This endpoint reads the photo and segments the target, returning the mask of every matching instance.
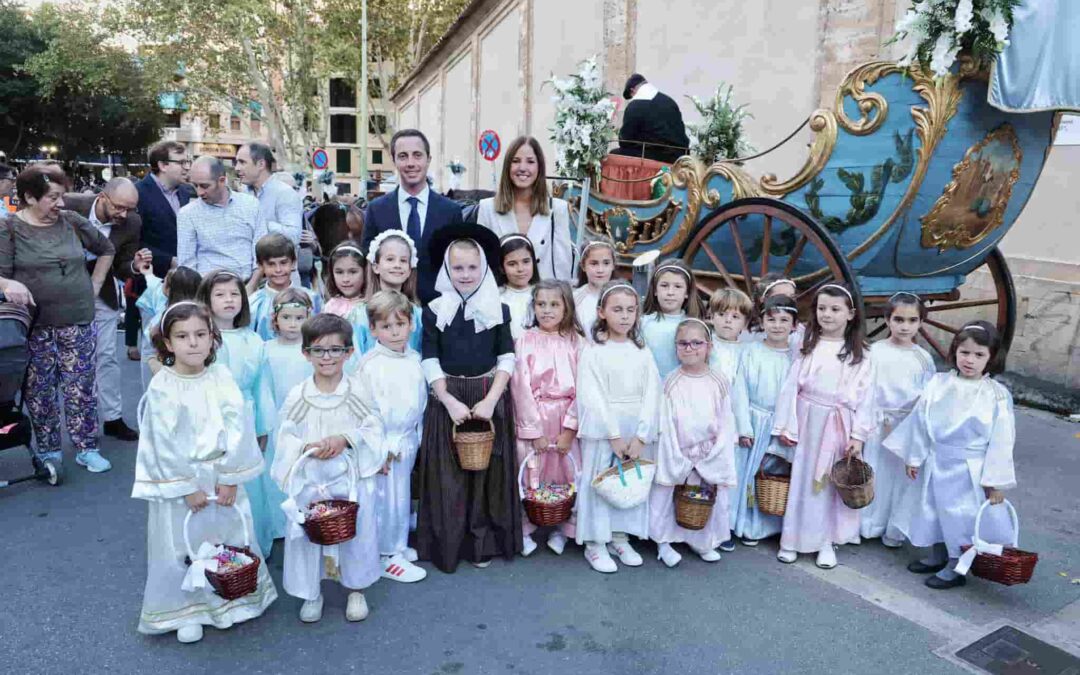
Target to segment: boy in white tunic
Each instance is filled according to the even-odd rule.
[[[375,479],[376,489],[375,509],[378,533],[378,546],[383,578],[406,583],[416,582],[426,578],[426,570],[414,564],[418,553],[407,545],[411,503],[410,480],[420,441],[420,434],[428,393],[419,354],[408,346],[413,328],[413,305],[403,293],[391,290],[376,292],[366,304],[367,321],[378,344],[361,358],[355,375],[359,396],[368,415],[361,430],[362,442],[385,462]]]
[[[358,622],[368,616],[368,607],[361,590],[374,583],[380,575],[375,516],[375,477],[386,459],[359,438],[359,430],[368,413],[360,399],[358,383],[343,375],[344,366],[352,351],[352,329],[348,321],[332,314],[322,314],[302,324],[302,347],[314,370],[314,376],[293,388],[283,404],[271,477],[289,497],[282,507],[290,521],[286,532],[283,584],[287,593],[305,600],[300,611],[300,620],[309,623],[321,620],[323,603],[319,582],[325,578],[337,580],[349,590],[345,619]],[[301,526],[311,503],[329,499],[345,499],[359,503],[355,537],[339,545],[323,546],[310,542]]]

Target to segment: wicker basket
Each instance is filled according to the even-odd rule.
[[[656,463],[647,459],[625,460],[620,463],[613,453],[611,461],[612,466],[594,477],[591,484],[594,491],[612,507],[618,509],[627,509],[634,508],[647,501],[656,471]]]
[[[356,501],[336,499],[329,499],[310,503],[309,510],[319,504],[325,504],[329,507],[335,507],[339,509],[335,513],[317,516],[307,516],[302,527],[309,540],[315,544],[327,546],[343,543],[355,537],[357,525],[357,515],[360,507]]]
[[[245,513],[234,504],[232,506],[243,522],[244,546],[222,545],[226,549],[241,553],[251,558],[252,562],[225,572],[206,570],[205,576],[217,595],[229,601],[238,599],[252,593],[257,589],[259,567],[262,560],[250,549],[250,529]],[[185,517],[183,525],[183,536],[188,556],[186,563],[190,565],[196,556],[190,540],[189,523],[194,512],[189,510]],[[209,496],[208,501],[216,501],[216,496]]]
[[[328,546],[343,543],[355,537],[359,507],[357,500],[357,478],[353,462],[346,460],[346,471],[326,484],[316,485],[316,490],[327,498],[311,502],[303,516],[301,526],[310,542],[319,545]],[[291,498],[295,498],[300,491],[294,483],[296,475],[300,473],[297,469],[303,461],[310,458],[318,450],[312,449],[303,453],[293,464],[286,476],[284,483]],[[349,490],[347,499],[336,498],[330,495],[328,488],[344,479],[348,479]],[[317,515],[310,515],[310,511],[321,503],[338,509],[334,512]]]
[[[760,470],[755,477],[755,499],[760,512],[767,515],[780,516],[785,515],[791,479],[789,475],[781,475],[767,474]]]
[[[847,458],[839,460],[834,464],[830,472],[830,479],[840,496],[844,504],[850,509],[860,509],[870,504],[874,497],[874,476],[872,467],[867,463],[851,454]]]
[[[524,474],[529,458],[537,454],[534,450],[530,452],[523,460],[519,468],[518,477],[519,495],[521,499],[527,516],[531,522],[539,527],[558,525],[570,519],[576,500],[576,487],[579,470],[573,456],[568,452],[564,455],[569,458],[573,468],[574,479],[571,483],[572,490],[570,496],[556,502],[542,502],[528,498],[523,483]],[[551,452],[560,454],[554,448]]]
[[[1001,555],[996,555],[980,552],[976,554],[969,570],[977,577],[1008,586],[1028,583],[1032,577],[1038,558],[1038,554],[1017,548],[1018,542],[1018,521],[1014,507],[1005,500],[1014,526],[1014,535],[1011,546],[1004,546]],[[976,519],[976,525],[973,539],[977,542],[981,542],[979,534],[983,510],[991,503],[987,501],[981,506]],[[961,548],[962,554],[970,549],[972,545],[966,545]]]
[[[673,497],[675,505],[675,520],[678,525],[689,530],[700,530],[704,528],[711,516],[716,500],[716,487],[708,491],[708,498],[694,497],[689,494],[692,487],[700,486],[675,485],[673,492]],[[707,488],[708,486],[702,485],[700,487]]]
[[[488,468],[492,452],[495,435],[493,422],[487,419],[488,429],[481,431],[458,431],[459,425],[453,425],[452,440],[462,469],[466,471],[482,471]]]

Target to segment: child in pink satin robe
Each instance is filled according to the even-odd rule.
[[[845,505],[829,479],[830,471],[836,461],[850,454],[861,455],[863,444],[874,429],[873,402],[873,369],[864,335],[863,320],[847,289],[837,284],[825,284],[818,292],[804,344],[792,366],[777,400],[773,431],[783,445],[794,447],[791,480],[778,557],[784,563],[794,562],[798,553],[817,553],[817,565],[825,570],[836,566],[835,545],[859,542],[860,513]]]
[[[580,467],[581,456],[576,437],[577,426],[576,385],[578,361],[586,341],[575,316],[572,291],[565,282],[546,280],[538,283],[533,292],[533,325],[517,341],[515,371],[511,381],[511,392],[515,409],[517,462],[519,467],[524,463],[523,486],[536,488],[542,484],[569,484],[575,480],[576,467]],[[550,549],[561,556],[567,540],[576,534],[572,518],[554,529],[547,542]],[[537,528],[523,512],[523,555],[529,556],[538,546],[531,536]]]

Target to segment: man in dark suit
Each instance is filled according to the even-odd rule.
[[[176,213],[195,196],[194,188],[186,183],[192,161],[187,157],[185,145],[174,141],[161,141],[150,148],[148,155],[149,173],[135,184],[139,194],[138,211],[142,219],[142,242],[153,253],[153,267],[155,275],[162,278],[175,264],[177,249],[176,226]]]
[[[372,241],[381,232],[391,229],[404,230],[415,242],[419,259],[418,280],[418,293],[420,301],[425,305],[437,296],[434,289],[436,277],[430,270],[428,259],[428,244],[434,231],[462,221],[461,207],[455,202],[431,190],[427,183],[427,174],[430,161],[430,145],[423,133],[414,129],[404,129],[395,133],[391,140],[391,151],[397,171],[399,187],[390,193],[371,201],[364,213],[362,249],[367,252]]]
[[[688,154],[689,141],[680,109],[675,101],[648,82],[641,74],[635,73],[627,80],[622,97],[629,101],[623,115],[622,125],[619,132],[619,146],[613,153],[672,163],[681,156]]]
[[[97,395],[105,434],[126,441],[138,440],[138,433],[126,425],[122,418],[122,403],[120,370],[116,352],[116,342],[118,322],[121,315],[121,285],[134,276],[138,266],[149,263],[151,256],[150,250],[140,248],[141,219],[136,210],[139,202],[139,194],[133,183],[126,178],[113,178],[106,185],[100,195],[64,194],[64,207],[81,215],[110,239],[116,252],[113,263],[96,299],[94,324],[97,337],[95,350]],[[89,269],[95,264],[93,254],[87,254]]]

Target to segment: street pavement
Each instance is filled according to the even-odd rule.
[[[130,498],[136,445],[107,439],[102,446],[114,469],[94,476],[75,464],[70,449],[65,453],[66,483],[57,489],[34,481],[0,490],[0,521],[4,539],[0,554],[0,664],[9,673],[386,673],[451,675],[457,673],[820,673],[969,673],[948,655],[1006,622],[1080,654],[1080,425],[1041,412],[1019,409],[1016,460],[1020,486],[1009,494],[1021,517],[1022,547],[1041,554],[1034,580],[1028,585],[1005,587],[977,579],[951,592],[932,591],[903,568],[914,552],[889,550],[874,542],[840,548],[838,568],[818,571],[809,555],[789,567],[775,561],[775,539],[754,549],[741,546],[716,564],[703,563],[687,550],[677,569],[663,568],[651,543],[640,546],[646,565],[603,576],[590,570],[576,545],[559,558],[542,545],[529,559],[497,560],[486,571],[464,565],[452,576],[430,569],[428,579],[412,586],[382,580],[366,592],[372,615],[359,625],[344,621],[344,591],[324,583],[326,606],[321,624],[300,624],[298,600],[285,595],[280,586],[282,549],[279,541],[269,564],[281,597],[263,617],[223,631],[208,628],[202,643],[181,646],[172,635],[149,637],[135,632],[145,577],[146,504]],[[139,390],[138,363],[123,362],[126,420],[134,426]],[[29,465],[23,450],[0,452],[0,480],[25,473]]]

